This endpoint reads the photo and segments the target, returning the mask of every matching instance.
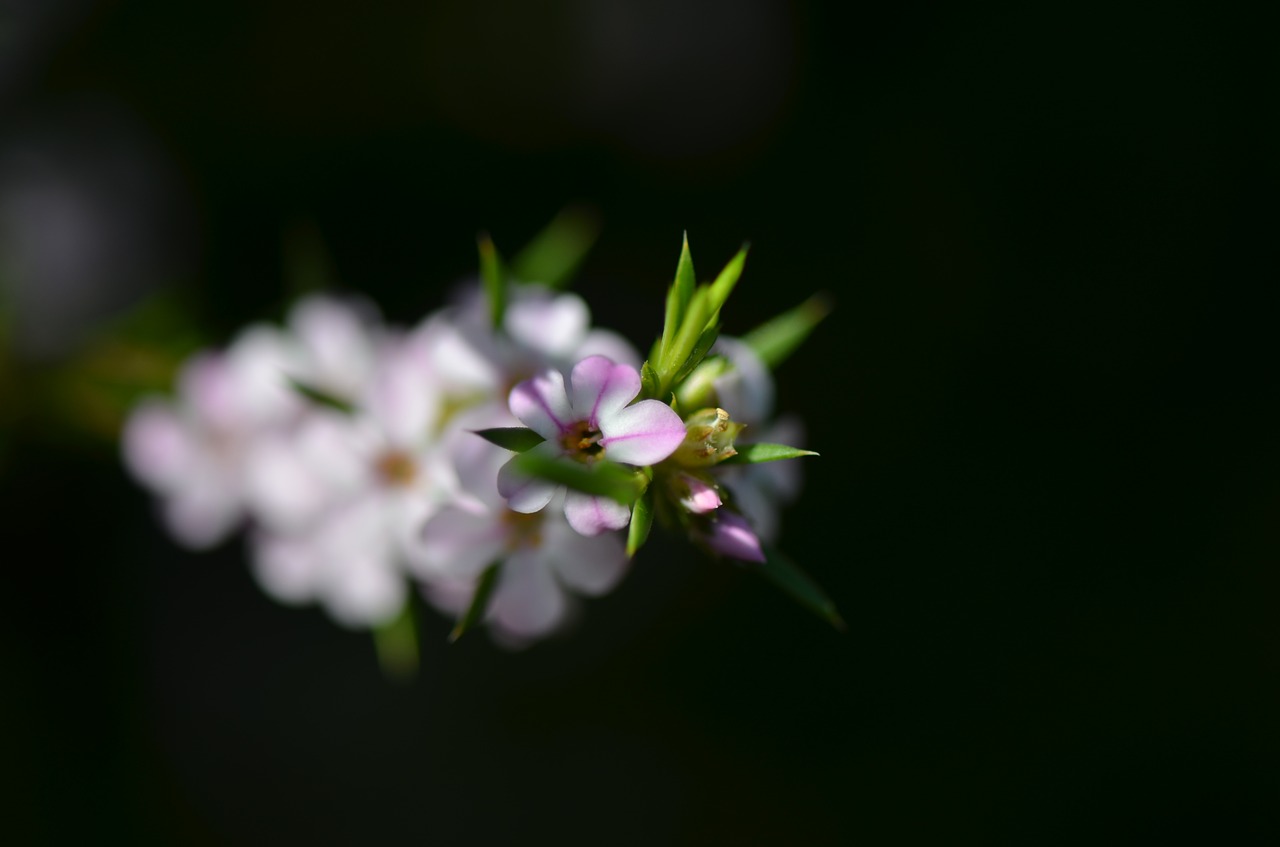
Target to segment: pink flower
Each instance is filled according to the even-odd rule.
[[[642,388],[639,374],[634,368],[594,355],[574,365],[567,389],[562,373],[552,370],[514,386],[509,397],[510,410],[519,420],[547,440],[533,449],[549,456],[566,457],[589,464],[604,457],[615,462],[641,466],[654,464],[668,457],[685,438],[685,425],[671,408],[656,399],[629,405]],[[569,524],[582,535],[591,536],[628,525],[629,508],[611,500],[575,492],[566,493],[564,509]],[[498,488],[512,510],[523,513],[537,512],[549,503],[559,487],[542,480],[518,476],[509,461],[498,473]]]

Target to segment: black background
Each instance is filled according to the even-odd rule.
[[[442,3],[407,12],[387,3],[104,3],[69,20],[5,102],[10,120],[33,120],[76,102],[109,103],[153,134],[189,196],[196,250],[182,285],[216,339],[281,308],[280,231],[301,218],[317,225],[345,285],[373,296],[394,321],[413,322],[474,266],[474,233],[483,227],[510,251],[568,201],[594,203],[605,227],[578,286],[599,321],[649,343],[685,229],[704,278],[748,238],[754,246],[725,328],[740,332],[818,289],[833,295],[836,313],[779,373],[781,405],[804,415],[815,450],[803,499],[786,514],[783,546],[829,589],[850,627],[835,634],[754,577],[657,541],[614,595],[591,603],[576,633],[515,655],[474,637],[447,648],[448,621],[426,619],[422,676],[402,686],[381,678],[368,638],[338,629],[319,611],[278,608],[254,586],[237,542],[203,556],[174,548],[112,455],[28,432],[4,473],[4,756],[11,781],[1,828],[22,843],[240,844],[325,843],[1161,843],[1179,836],[1243,845],[1280,838],[1280,417],[1276,410],[1274,49],[1262,22],[1183,4],[970,9],[831,3]]]

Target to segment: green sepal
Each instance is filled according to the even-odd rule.
[[[497,328],[502,327],[506,304],[506,284],[507,274],[501,258],[488,233],[480,233],[477,237],[477,244],[481,279],[489,304],[492,325]]]
[[[523,453],[546,440],[532,429],[521,427],[500,427],[471,431],[494,445],[514,452]]]
[[[463,615],[458,621],[448,637],[449,643],[454,643],[478,623],[482,620],[493,591],[496,586],[502,563],[498,561],[490,565],[484,570],[479,578],[471,601]]]
[[[650,399],[656,397],[659,390],[659,379],[657,374],[652,365],[647,360],[642,364],[641,371],[641,380],[642,384],[641,399]]]
[[[293,390],[301,396],[311,402],[349,415],[355,412],[355,408],[352,403],[303,381],[290,378],[289,383]]]
[[[775,368],[793,352],[831,311],[830,301],[823,295],[819,294],[812,297],[795,307],[782,313],[747,333],[742,339],[770,369]]]
[[[843,631],[847,628],[833,602],[817,584],[796,565],[775,549],[765,546],[763,550],[765,554],[765,561],[753,566],[759,568],[761,573],[803,606],[838,630]]]
[[[746,464],[754,464],[808,456],[819,456],[816,452],[773,443],[752,443],[748,444],[738,443],[733,446],[737,451],[735,455],[722,461],[723,465]]]
[[[407,681],[416,676],[419,668],[419,653],[417,627],[412,600],[407,599],[398,615],[390,621],[372,630],[379,665],[387,678],[399,681]]]
[[[643,493],[646,483],[644,476],[608,461],[599,461],[591,465],[568,459],[546,456],[533,452],[519,454],[513,461],[513,470],[519,474],[540,479],[591,495],[605,497],[625,505],[632,505]]]
[[[552,288],[563,288],[570,280],[596,242],[600,229],[598,216],[585,207],[568,207],[562,211],[514,257],[511,264],[513,279],[526,283],[540,283]]]
[[[653,491],[647,490],[634,505],[628,530],[628,536],[626,544],[626,552],[628,559],[633,558],[646,541],[651,530],[654,514]]]

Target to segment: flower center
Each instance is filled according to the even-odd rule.
[[[392,487],[407,487],[413,483],[417,476],[418,472],[417,464],[411,456],[401,451],[392,450],[384,453],[378,459],[375,466],[378,477],[385,486]]]
[[[584,420],[571,425],[561,438],[561,443],[567,454],[581,462],[590,463],[601,457],[604,452],[604,447],[599,443],[601,436],[600,430],[593,427],[589,421]]]
[[[508,510],[503,513],[502,520],[506,530],[507,548],[513,550],[540,546],[542,539],[541,531],[543,516],[542,511],[528,514]]]

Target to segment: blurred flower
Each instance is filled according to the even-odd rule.
[[[556,369],[520,383],[511,392],[509,400],[512,413],[547,441],[532,449],[549,456],[561,456],[587,463],[603,459],[640,466],[655,464],[670,455],[685,438],[685,426],[671,408],[657,400],[646,400],[627,406],[639,393],[642,384],[638,372],[628,365],[617,364],[602,356],[592,356],[575,365],[570,376],[570,390],[566,390],[564,376]],[[567,491],[563,507],[570,525],[581,534],[590,536],[627,526],[630,508],[606,498]],[[498,474],[498,488],[513,511],[534,513],[547,505],[559,488],[552,483],[520,476],[509,461]]]
[[[194,549],[212,546],[227,536],[243,518],[245,506],[245,462],[254,441],[267,428],[285,422],[301,408],[285,388],[270,377],[288,362],[288,344],[278,331],[261,325],[245,330],[225,352],[204,352],[194,357],[182,368],[174,401],[151,397],[138,405],[125,424],[122,447],[126,466],[139,480],[165,499],[162,508],[166,524],[179,542]]]

